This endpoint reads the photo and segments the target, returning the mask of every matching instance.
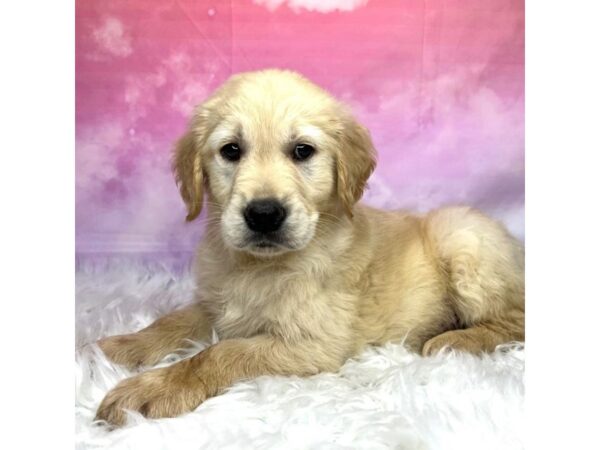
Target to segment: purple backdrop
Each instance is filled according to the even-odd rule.
[[[192,250],[201,232],[201,224],[184,224],[184,209],[171,175],[169,160],[172,144],[183,131],[193,107],[233,72],[278,66],[298,70],[351,105],[359,119],[370,129],[379,154],[379,163],[364,201],[387,208],[406,207],[422,211],[448,203],[470,203],[503,220],[518,237],[524,238],[524,11],[523,0],[243,0],[232,2],[209,0],[153,1],[76,0],[77,135],[76,140],[76,247],[79,255],[134,253],[161,255]]]

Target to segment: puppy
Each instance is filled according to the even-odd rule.
[[[344,106],[306,79],[290,71],[266,70],[235,75],[196,110],[188,131],[177,143],[173,167],[191,222],[198,216],[204,203],[207,211],[206,232],[197,255],[197,302],[162,318],[138,333],[102,339],[99,344],[109,359],[129,367],[154,365],[166,355],[184,347],[186,340],[205,340],[214,327],[221,341],[188,359],[126,379],[109,392],[98,409],[97,418],[119,426],[126,420],[124,409],[138,411],[149,418],[172,417],[193,410],[205,400],[218,394],[237,381],[265,375],[308,375],[335,370],[366,346],[401,340],[410,348],[427,356],[446,348],[478,353],[492,351],[499,344],[524,338],[524,260],[522,246],[499,224],[473,209],[461,207],[439,209],[423,216],[397,211],[383,211],[357,204],[375,165],[375,153],[368,131],[358,123]]]

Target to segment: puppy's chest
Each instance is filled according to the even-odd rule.
[[[278,334],[291,337],[303,333],[303,327],[310,322],[308,318],[314,308],[314,302],[319,290],[317,283],[300,276],[283,272],[279,273],[260,273],[246,272],[231,275],[225,278],[219,287],[213,290],[212,297],[207,299],[215,319],[214,324],[217,333],[221,339],[240,337],[248,337],[262,333]]]

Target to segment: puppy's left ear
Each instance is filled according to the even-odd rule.
[[[175,149],[172,166],[181,195],[188,209],[186,220],[191,221],[197,217],[201,212],[203,200],[203,170],[201,162],[199,149],[196,148],[196,138],[191,128],[177,142]]]
[[[337,165],[337,192],[343,206],[348,215],[352,217],[352,213],[353,207],[360,199],[366,186],[367,180],[374,170],[376,165],[376,153],[368,130],[360,124],[352,117],[348,117],[345,122],[341,138],[341,144],[339,149]]]

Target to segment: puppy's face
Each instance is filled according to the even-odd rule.
[[[322,214],[342,210],[351,215],[352,207],[361,195],[367,179],[374,167],[374,154],[368,132],[354,121],[347,110],[322,90],[295,73],[271,70],[238,75],[229,80],[208,100],[198,108],[189,132],[178,143],[174,166],[183,197],[189,208],[188,220],[195,218],[200,212],[204,187],[207,191],[211,209],[218,215],[223,242],[231,248],[261,256],[271,256],[304,248],[312,239]]]

